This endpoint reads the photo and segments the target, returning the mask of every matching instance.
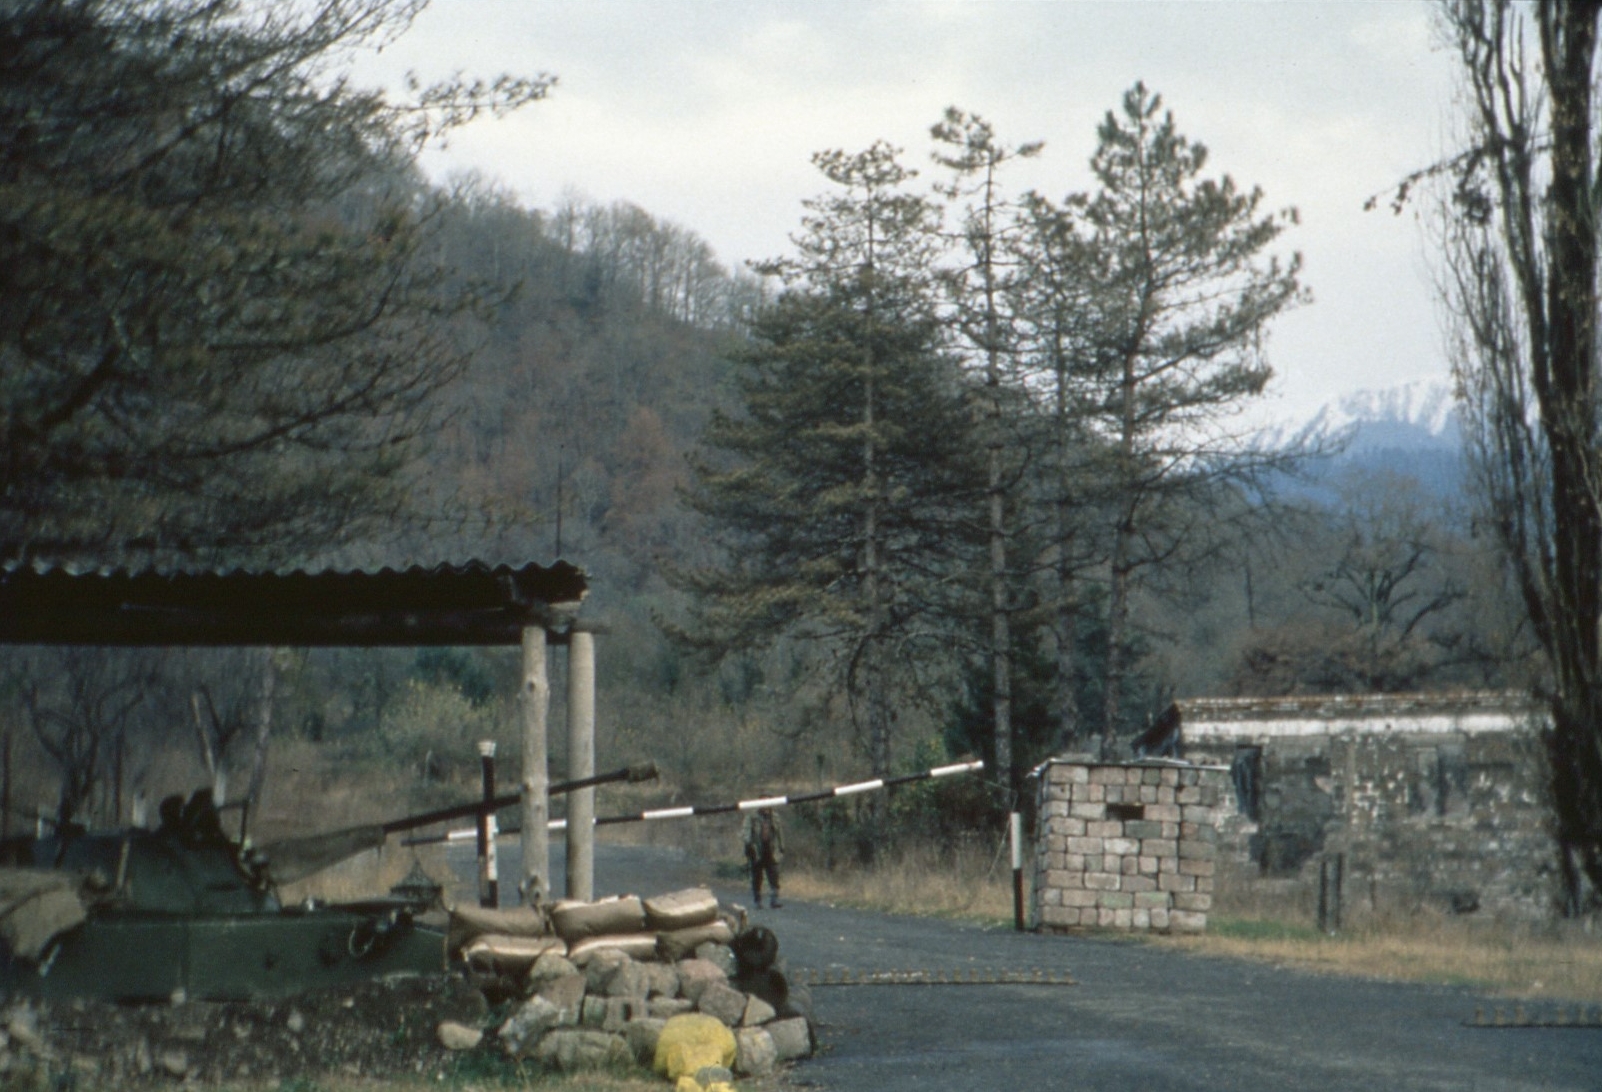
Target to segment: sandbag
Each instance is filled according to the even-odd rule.
[[[586,938],[607,935],[637,933],[645,929],[645,914],[642,902],[638,896],[612,896],[595,902],[561,900],[549,911],[554,931],[571,945]]]
[[[551,934],[550,924],[544,913],[536,908],[526,906],[502,910],[464,904],[451,907],[447,947],[451,953],[460,950],[473,938],[482,935],[529,937],[547,936]]]
[[[711,942],[727,945],[733,940],[733,931],[725,921],[715,920],[709,923],[658,934],[656,952],[658,958],[667,962],[676,962],[692,954],[701,943]]]
[[[577,966],[583,966],[598,952],[605,950],[618,950],[636,960],[647,960],[654,957],[657,943],[657,935],[653,933],[629,933],[591,937],[569,944],[567,958]]]
[[[464,960],[472,969],[501,975],[518,976],[526,973],[539,957],[548,953],[567,955],[567,944],[558,937],[552,936],[531,937],[490,934],[481,934],[465,945],[461,953]]]
[[[715,1066],[730,1067],[736,1056],[736,1041],[730,1029],[713,1017],[698,1013],[676,1015],[667,1020],[658,1038],[654,1062],[655,1072],[676,1083],[681,1077],[692,1077],[702,1069]]]
[[[707,924],[715,920],[718,914],[718,902],[710,889],[701,886],[646,899],[643,903],[647,928],[658,931],[674,931]]]

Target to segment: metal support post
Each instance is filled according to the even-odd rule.
[[[1021,813],[1014,811],[1009,814],[1009,830],[1011,849],[1015,929],[1021,932],[1025,930],[1025,919],[1023,885],[1022,836]]]

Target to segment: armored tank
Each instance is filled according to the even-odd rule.
[[[384,842],[388,835],[513,806],[521,797],[509,794],[398,819],[272,843],[258,851],[226,834],[210,790],[199,790],[186,801],[179,795],[162,801],[158,828],[95,832],[65,827],[46,837],[10,840],[0,845],[0,991],[50,999],[89,998],[117,1001],[166,1001],[180,994],[196,1001],[267,998],[396,974],[437,973],[448,969],[447,930],[423,917],[441,906],[441,890],[418,871],[384,895],[352,901],[282,905],[276,885],[292,883]],[[552,796],[611,782],[639,782],[657,778],[655,765],[648,762],[548,787]]]
[[[0,990],[46,999],[91,998],[119,1001],[165,1001],[177,996],[216,1001],[278,996],[392,974],[441,972],[446,969],[445,932],[418,920],[438,903],[438,889],[415,884],[378,897],[348,902],[281,905],[274,886],[306,871],[305,846],[284,842],[284,869],[275,868],[273,852],[256,852],[225,834],[209,791],[202,790],[186,801],[174,796],[163,803],[159,828],[97,833],[65,828],[43,838],[9,840],[0,851]],[[317,839],[325,863],[384,840],[382,826]]]

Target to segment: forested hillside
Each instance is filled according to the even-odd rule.
[[[264,120],[291,118],[310,82],[281,75],[369,34],[390,5],[368,0],[343,28],[202,20],[173,37],[186,5],[84,4],[81,25],[29,24],[37,4],[0,18],[29,63],[0,61],[16,103],[41,99],[96,117],[113,84],[77,81],[88,59],[110,54],[156,85],[164,49],[183,54],[196,124],[178,135],[140,116],[96,138],[139,167],[107,180],[105,158],[35,125],[7,161],[0,351],[7,361],[0,561],[15,564],[314,567],[570,560],[589,572],[599,637],[600,767],[654,758],[678,800],[900,771],[972,752],[993,770],[937,810],[909,792],[898,815],[957,824],[1012,801],[1029,766],[1064,748],[1120,753],[1174,696],[1499,685],[1525,677],[1529,649],[1492,556],[1465,513],[1409,480],[1356,472],[1309,490],[1285,489],[1325,438],[1273,443],[1239,426],[1239,413],[1270,381],[1273,319],[1308,300],[1293,245],[1296,215],[1214,167],[1158,95],[1137,83],[1077,150],[1005,143],[986,120],[954,109],[933,123],[929,148],[819,152],[819,195],[798,210],[794,249],[752,272],[727,269],[695,233],[632,204],[526,208],[491,179],[428,183],[413,165],[417,147],[482,109],[536,108],[547,81],[454,86],[432,131],[412,111],[330,93],[314,125],[235,129],[240,107],[204,75],[226,46],[251,45],[278,80],[255,104]],[[263,771],[255,738],[349,768],[378,769],[415,797],[464,792],[479,738],[509,739],[514,657],[501,650],[114,653],[35,649],[4,652],[0,727],[38,802],[101,813],[136,790],[159,796],[193,777]],[[1092,156],[1093,188],[1054,196],[1009,189],[1009,164],[1041,155]],[[870,807],[870,834],[895,817]]]

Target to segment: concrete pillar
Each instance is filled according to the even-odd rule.
[[[595,689],[594,634],[575,629],[571,634],[568,649],[568,715],[569,749],[568,780],[578,780],[595,774]],[[594,899],[594,787],[569,792],[567,799],[566,862],[566,890],[568,898],[589,901]]]
[[[550,891],[548,826],[549,816],[547,753],[547,730],[550,690],[547,671],[547,635],[542,625],[524,628],[522,636],[522,683],[520,694],[523,734],[522,773],[522,875],[520,889],[525,905],[539,905],[549,900]]]

